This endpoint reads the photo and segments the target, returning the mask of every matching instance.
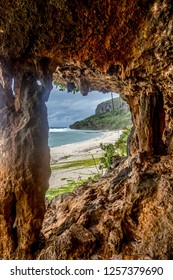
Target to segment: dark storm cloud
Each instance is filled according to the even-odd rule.
[[[74,94],[72,93],[67,93],[67,91],[59,91],[58,89],[54,88],[51,93],[50,96],[49,100],[47,104],[48,110],[48,114],[49,126],[52,127],[64,127],[68,126],[76,121],[78,121],[90,116],[93,115],[98,104],[111,98],[111,97],[110,93],[104,94],[96,92],[92,92],[87,95],[89,96],[82,96],[79,92]],[[114,98],[118,95],[114,93]]]

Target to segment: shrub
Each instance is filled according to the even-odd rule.
[[[109,171],[111,170],[113,162],[113,159],[116,157],[127,156],[127,141],[131,128],[131,126],[127,127],[126,127],[122,133],[119,138],[115,143],[116,144],[110,144],[106,145],[100,144],[101,149],[104,151],[103,155],[101,158],[101,163],[99,167],[100,170],[103,170],[104,168]]]

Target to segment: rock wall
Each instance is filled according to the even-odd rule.
[[[14,258],[21,259],[32,258],[31,253],[33,249],[37,244],[38,239],[45,211],[45,192],[48,187],[48,181],[50,174],[48,140],[48,133],[47,110],[45,104],[52,86],[50,82],[51,80],[47,72],[45,80],[47,82],[46,87],[44,84],[38,85],[37,82],[38,77],[34,67],[29,69],[25,69],[14,76],[14,85],[12,88],[12,76],[10,70],[6,69],[5,65],[1,64],[0,73],[1,73],[0,94],[0,255],[2,254],[4,259]]]
[[[149,250],[149,258],[171,258],[170,248],[172,248],[172,216],[168,214],[172,212],[172,184],[173,120],[172,116],[173,84],[173,69],[172,65],[173,55],[173,5],[171,0],[110,1],[106,0],[86,1],[78,0],[72,1],[38,0],[24,1],[20,0],[10,1],[2,0],[0,4],[0,135],[0,185],[0,255],[4,258],[31,258],[30,253],[33,249],[33,244],[37,242],[44,214],[44,196],[49,176],[49,153],[47,145],[47,122],[45,102],[51,87],[52,74],[56,83],[79,89],[84,96],[91,90],[97,90],[105,92],[118,92],[129,104],[134,125],[130,152],[132,156],[128,159],[130,171],[124,181],[120,182],[116,174],[113,188],[107,187],[112,194],[109,203],[104,204],[99,200],[102,216],[106,222],[101,225],[96,223],[96,230],[91,231],[87,220],[78,226],[74,218],[68,229],[73,235],[59,229],[64,239],[60,241],[58,236],[56,258],[72,258],[85,257],[84,253],[78,254],[74,252],[62,255],[63,243],[67,238],[72,245],[76,239],[83,244],[81,250],[85,251],[88,235],[91,251],[96,250],[99,233],[98,227],[103,227],[102,234],[102,240],[109,241],[111,245],[100,254],[101,258],[115,258],[123,252],[122,258],[139,258],[146,257]],[[115,226],[109,234],[106,228],[107,220]],[[114,209],[109,220],[109,205],[114,205]],[[48,258],[49,254],[41,252],[39,258]],[[82,232],[87,239],[79,239]],[[41,86],[37,85],[37,80],[41,81]],[[163,253],[159,252],[159,248],[163,248]],[[90,200],[94,199],[91,192]],[[79,230],[74,233],[75,228]]]
[[[173,209],[173,199],[172,192],[173,188],[172,179],[172,158],[169,156],[163,156],[159,159],[148,159],[145,165],[137,164],[135,160],[127,159],[121,161],[120,165],[113,169],[111,173],[93,184],[89,183],[75,189],[73,193],[57,197],[49,204],[44,221],[42,231],[45,237],[45,242],[42,249],[38,253],[36,259],[58,259],[62,260],[69,259],[79,259],[100,260],[104,259],[143,260],[168,260],[172,259],[172,251],[173,245],[172,232],[173,217],[172,213]]]

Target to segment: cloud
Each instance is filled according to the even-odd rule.
[[[111,94],[104,94],[97,92],[94,91],[88,94],[88,96],[83,96],[78,92],[74,94],[73,93],[69,93],[65,90],[66,91],[59,91],[58,89],[54,88],[52,89],[50,96],[48,103],[47,101],[49,126],[52,127],[68,127],[68,126],[76,121],[78,121],[90,116],[93,115],[98,104],[111,98]],[[118,96],[115,92],[114,97]]]

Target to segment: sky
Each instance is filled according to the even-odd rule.
[[[74,94],[72,93],[68,93],[65,89],[64,91],[60,91],[55,87],[54,87],[50,94],[50,95],[49,99],[47,103],[48,111],[48,115],[49,127],[67,127],[71,124],[77,121],[81,120],[94,114],[95,114],[95,110],[98,104],[107,100],[111,99],[111,94],[109,93],[104,94],[99,92],[94,91],[89,93],[87,96],[82,96],[80,92],[78,92]],[[117,97],[119,95],[115,93],[114,92],[113,97]]]

